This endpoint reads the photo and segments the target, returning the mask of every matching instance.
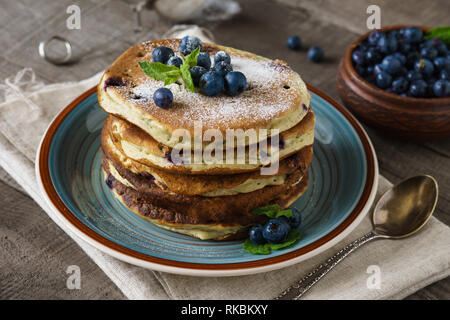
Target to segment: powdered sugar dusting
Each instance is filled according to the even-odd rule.
[[[292,70],[282,63],[268,60],[258,60],[251,57],[236,55],[231,55],[231,63],[234,71],[241,71],[247,78],[247,90],[240,95],[235,97],[228,96],[222,93],[217,96],[209,97],[198,92],[192,93],[185,89],[180,79],[180,84],[174,83],[168,86],[174,96],[174,101],[171,107],[167,110],[159,108],[153,103],[153,94],[158,88],[163,87],[163,82],[147,77],[143,79],[142,83],[132,88],[117,89],[123,94],[128,94],[129,101],[139,106],[157,118],[167,122],[176,127],[193,128],[195,121],[202,121],[203,129],[214,128],[248,128],[255,127],[255,123],[265,125],[278,116],[298,106],[301,99],[297,81]]]

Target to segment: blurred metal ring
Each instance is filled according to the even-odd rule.
[[[53,64],[58,65],[68,63],[72,57],[72,47],[69,41],[66,39],[62,37],[58,36],[54,36],[46,40],[39,43],[39,53],[40,57]],[[59,41],[64,43],[66,49],[66,53],[65,57],[59,59],[57,58],[52,58],[47,56],[45,49],[48,44],[52,41],[55,41],[53,40]]]

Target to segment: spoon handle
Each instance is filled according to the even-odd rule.
[[[313,270],[307,274],[304,278],[288,288],[277,297],[276,296],[275,300],[297,300],[305,293],[324,276],[331,270],[340,262],[352,252],[364,244],[378,237],[374,232],[371,232],[349,244],[327,260],[323,263],[319,265]]]

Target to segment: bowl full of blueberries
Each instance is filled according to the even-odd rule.
[[[338,85],[339,93],[346,107],[350,109],[360,120],[388,134],[392,134],[398,137],[423,140],[441,138],[450,136],[450,46],[440,38],[433,36],[433,29],[420,26],[401,25],[403,26],[391,26],[369,32],[357,39],[348,47],[344,56],[341,61],[338,74]]]

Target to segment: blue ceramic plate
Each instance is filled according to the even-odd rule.
[[[112,194],[104,182],[101,171],[100,132],[107,114],[99,107],[94,87],[81,96],[62,111],[51,124],[42,142],[38,156],[37,171],[44,195],[55,212],[58,222],[68,227],[83,239],[100,249],[122,260],[152,269],[168,272],[205,276],[221,276],[247,274],[271,270],[293,264],[319,253],[339,241],[356,226],[367,212],[374,198],[378,173],[375,155],[371,144],[362,128],[347,111],[317,90],[310,88],[312,96],[311,104],[316,116],[314,155],[309,173],[310,183],[307,192],[292,205],[302,211],[301,239],[291,247],[265,255],[252,255],[242,249],[242,241],[213,242],[199,240],[159,228],[125,208]]]

